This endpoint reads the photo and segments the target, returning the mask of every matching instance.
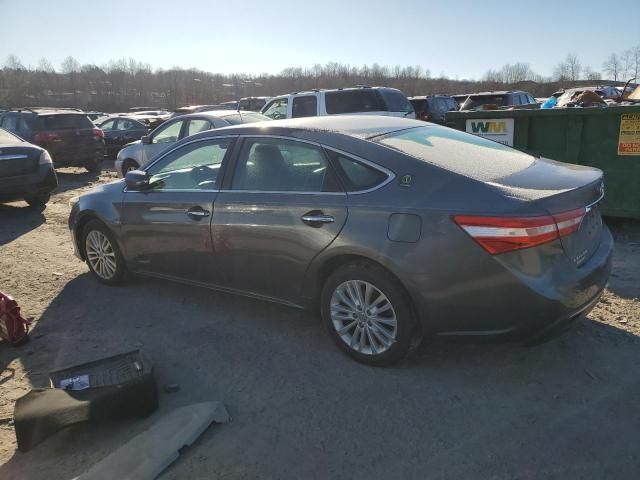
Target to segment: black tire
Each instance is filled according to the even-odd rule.
[[[114,237],[107,227],[100,220],[91,220],[85,226],[82,233],[82,247],[84,254],[85,260],[92,274],[102,283],[113,286],[121,284],[126,270],[125,261],[123,256]],[[115,262],[115,270],[112,275],[106,276],[98,272],[90,260],[87,245],[87,238],[93,230],[105,236],[110,245],[110,249],[113,254],[113,258]]]
[[[127,175],[125,174],[130,170],[135,170],[139,169],[139,164],[135,161],[131,159],[127,159],[125,160],[124,160],[121,169],[122,167],[122,173],[123,177]]]
[[[87,171],[91,173],[96,173],[100,172],[101,168],[101,163],[100,159],[94,158],[96,159],[87,160],[89,161],[85,162],[84,166]]]
[[[405,357],[411,347],[413,338],[416,333],[416,321],[408,294],[400,283],[384,269],[373,264],[364,261],[351,263],[341,266],[328,276],[323,287],[320,298],[320,307],[322,320],[329,334],[340,348],[357,361],[369,365],[379,367],[391,366]],[[388,300],[395,315],[396,326],[395,340],[388,349],[379,353],[365,353],[357,351],[353,348],[339,335],[331,315],[332,305],[332,298],[337,288],[346,282],[354,280],[368,283],[380,291]]]
[[[46,192],[42,192],[32,195],[25,196],[24,200],[31,208],[40,211],[44,210],[46,207],[46,205],[50,199],[50,193]]]

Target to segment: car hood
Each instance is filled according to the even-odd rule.
[[[124,179],[120,179],[109,183],[99,185],[84,194],[80,195],[80,199],[95,195],[120,195],[125,187]]]

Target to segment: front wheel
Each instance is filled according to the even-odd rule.
[[[135,170],[137,170],[139,167],[138,163],[133,160],[129,159],[125,159],[122,165],[122,173],[123,177],[125,177],[127,173],[127,172]]]
[[[382,269],[364,262],[358,262],[343,266],[330,275],[325,284],[321,296],[321,311],[324,324],[337,345],[357,361],[374,366],[389,366],[401,360],[409,351],[415,330],[415,321],[409,298],[403,287],[387,272]]]
[[[50,193],[45,192],[41,192],[33,195],[26,196],[24,199],[29,206],[33,209],[40,211],[44,210],[46,207],[46,205],[50,199]]]
[[[125,263],[122,255],[112,234],[103,223],[97,220],[92,220],[85,227],[83,233],[83,244],[86,262],[90,270],[100,282],[110,285],[116,285],[121,283],[125,270]]]

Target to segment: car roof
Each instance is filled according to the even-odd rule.
[[[345,135],[362,139],[368,139],[393,132],[427,125],[422,121],[389,116],[371,115],[337,115],[335,116],[325,116],[309,117],[258,122],[227,127],[210,131],[207,133],[216,132],[223,134],[241,134],[245,135],[266,134],[277,135],[298,132],[306,132],[311,134],[320,132]]]
[[[507,91],[494,91],[480,92],[468,94],[464,94],[466,95],[471,96],[485,96],[500,95],[504,95],[516,93],[527,93],[527,92],[520,90],[511,90]]]
[[[454,98],[450,95],[444,94],[434,94],[432,95],[414,96],[408,97],[407,96],[408,100],[422,100],[432,98],[443,98],[441,97],[448,98]]]

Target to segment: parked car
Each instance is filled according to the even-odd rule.
[[[262,96],[257,97],[247,97],[241,98],[238,104],[238,109],[242,111],[249,111],[260,112],[265,105],[272,97]]]
[[[464,102],[460,105],[460,110],[473,110],[475,111],[493,109],[502,107],[506,107],[526,105],[537,105],[535,98],[530,94],[523,91],[516,90],[514,91],[497,91],[469,94]]]
[[[371,115],[385,115],[409,118],[415,118],[415,113],[413,107],[406,97],[400,90],[384,87],[356,87],[350,88],[327,90],[316,90],[304,92],[297,92],[273,98],[262,110],[263,114],[273,119],[295,118],[313,116],[354,114]]]
[[[447,111],[454,111],[458,109],[458,105],[452,97],[447,95],[431,95],[427,96],[416,96],[408,98],[412,105],[416,114],[416,118],[423,120],[441,124],[445,124],[445,119]]]
[[[108,118],[103,120],[97,125],[104,133],[106,148],[106,155],[110,158],[114,158],[120,149],[125,145],[140,139],[143,136],[148,134],[150,130],[149,125],[142,122],[134,116],[128,117],[117,116]]]
[[[157,155],[169,148],[178,141],[183,138],[205,130],[225,127],[242,123],[250,123],[270,120],[269,118],[254,112],[240,112],[229,110],[219,110],[221,111],[202,112],[175,117],[167,121],[155,129],[148,135],[142,136],[140,140],[128,144],[118,152],[115,164],[115,168],[119,176],[124,176],[127,171],[138,169]]]
[[[109,115],[103,112],[93,111],[87,111],[89,112],[85,112],[87,116],[91,121],[95,123],[96,121],[97,120],[103,117],[107,116]]]
[[[8,111],[0,115],[0,127],[18,135],[22,138],[47,150],[51,156],[56,167],[65,166],[83,166],[89,171],[99,170],[105,151],[104,133],[94,125],[84,112],[72,109],[24,108]]]
[[[71,210],[69,222],[77,254],[99,281],[111,285],[120,283],[125,271],[179,281],[300,307],[319,306],[324,323],[335,342],[356,360],[375,365],[389,365],[403,357],[416,335],[545,338],[588,312],[598,300],[610,274],[613,238],[602,222],[598,205],[604,193],[601,170],[546,160],[470,134],[416,120],[375,116],[347,116],[296,119],[211,130],[182,140],[139,171],[129,171],[124,181],[103,185],[79,197]]]
[[[43,209],[49,200],[51,192],[56,189],[58,183],[57,178],[50,155],[45,149],[34,145],[7,131],[0,128],[0,202],[5,202],[23,199],[33,208]]]
[[[169,118],[172,118],[178,116],[192,113],[196,113],[204,111],[211,111],[220,109],[218,105],[190,105],[192,106],[187,106],[176,108],[176,110],[170,114]]]

